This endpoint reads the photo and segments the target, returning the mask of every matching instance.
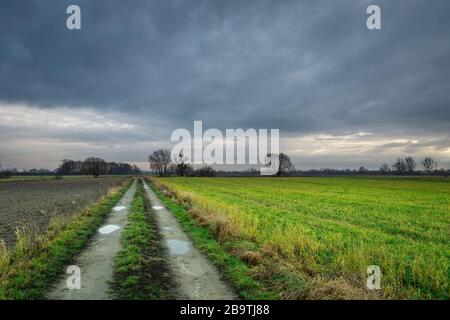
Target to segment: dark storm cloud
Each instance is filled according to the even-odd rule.
[[[372,1],[382,7],[382,31],[372,32],[365,27],[367,1],[212,1],[120,1],[116,0],[92,1],[23,1],[3,0],[0,4],[0,101],[19,102],[46,107],[60,106],[118,110],[145,120],[157,114],[178,126],[191,127],[194,119],[204,120],[207,126],[226,127],[278,127],[286,132],[319,132],[324,130],[391,129],[441,131],[450,126],[450,40],[450,21],[447,16],[450,6],[449,1]],[[65,9],[71,3],[80,4],[82,11],[82,31],[68,31],[65,26]]]
[[[193,120],[204,120],[204,127],[231,128],[280,128],[283,147],[301,167],[341,167],[366,165],[376,169],[381,163],[409,153],[418,157],[431,155],[439,159],[441,164],[450,165],[450,148],[448,132],[450,127],[450,22],[448,15],[450,4],[447,0],[399,0],[395,1],[323,0],[135,0],[131,1],[107,0],[1,0],[0,5],[0,160],[10,166],[55,166],[59,159],[70,157],[80,159],[94,154],[111,160],[144,161],[151,149],[168,146],[171,131],[181,126],[192,130]],[[382,30],[370,32],[366,27],[366,9],[369,4],[379,4],[382,10]],[[82,31],[69,31],[66,27],[66,7],[71,4],[79,4],[82,11]]]

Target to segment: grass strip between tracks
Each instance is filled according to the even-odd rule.
[[[167,254],[161,242],[161,238],[150,203],[145,196],[142,183],[139,179],[137,186],[135,197],[132,203],[128,217],[128,222],[121,236],[121,241],[122,249],[115,258],[114,279],[112,284],[113,294],[117,299],[134,300],[143,300],[170,299],[172,284],[167,261]]]

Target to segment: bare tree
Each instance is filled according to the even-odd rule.
[[[362,174],[369,172],[369,170],[363,166],[361,166],[358,170],[359,173]]]
[[[387,173],[390,172],[390,168],[388,164],[384,163],[385,164],[382,164],[379,170],[379,171],[383,173]]]
[[[131,165],[127,163],[118,162],[103,162],[103,159],[95,158],[88,158],[86,164],[86,161],[76,161],[68,159],[63,159],[60,165],[56,171],[57,175],[75,175],[83,173],[86,174],[94,174],[94,171],[98,171],[98,174],[140,174],[140,169],[134,165]],[[96,169],[95,163],[98,162],[99,164]]]
[[[185,176],[189,174],[192,170],[192,166],[191,165],[188,161],[188,158],[181,152],[180,152],[177,157],[176,156],[173,160],[175,164],[176,170],[178,176]]]
[[[416,167],[416,163],[413,157],[412,157],[409,156],[404,158],[406,166],[406,168],[409,173],[413,173]]]
[[[212,167],[208,166],[206,166],[195,170],[192,174],[192,176],[197,177],[212,177],[216,176],[216,172],[215,171]]]
[[[75,161],[68,159],[63,159],[57,171],[58,171],[58,174],[63,175],[69,175],[73,174],[75,165]]]
[[[422,160],[422,164],[427,173],[430,173],[435,167],[436,163],[434,159],[430,157],[425,157],[423,161]]]
[[[407,167],[405,162],[402,158],[398,158],[396,162],[392,165],[393,170],[397,172],[398,174],[402,174],[407,171]]]
[[[293,170],[294,167],[288,155],[284,153],[280,153],[278,156],[279,160],[279,164],[277,174],[276,172],[276,176],[282,176],[287,175],[289,171]],[[270,167],[271,163],[272,162],[270,162],[266,165]],[[269,160],[272,156],[272,155],[269,155],[268,156]],[[273,155],[273,156],[277,156],[275,155]]]
[[[149,157],[150,167],[152,170],[156,170],[156,171],[159,175],[161,177],[165,176],[167,172],[167,169],[171,162],[171,155],[170,151],[161,149],[153,152]]]
[[[107,165],[106,161],[100,158],[92,157],[86,159],[83,163],[83,172],[92,175],[96,178],[101,174],[105,174],[107,171]]]
[[[5,179],[9,178],[14,174],[18,171],[15,169],[9,169],[1,170],[2,166],[1,162],[0,164],[0,179]]]

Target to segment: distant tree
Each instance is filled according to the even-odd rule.
[[[422,160],[422,164],[426,172],[429,173],[435,168],[436,163],[434,159],[430,157],[425,157],[423,161]]]
[[[3,170],[1,171],[0,172],[0,178],[3,179],[7,179],[11,177],[12,176],[12,172],[9,170]]]
[[[398,158],[396,162],[392,165],[393,171],[397,172],[398,174],[402,174],[406,172],[407,171],[407,167],[405,162],[402,158]]]
[[[0,179],[6,179],[10,178],[13,174],[13,171],[7,169],[5,170],[1,170],[2,166],[1,162],[0,165]]]
[[[161,149],[155,151],[149,156],[150,168],[158,173],[160,177],[162,177],[166,175],[167,171],[168,168],[171,163],[171,155],[170,151]]]
[[[390,172],[390,168],[388,164],[384,163],[380,168],[379,171],[383,173],[387,173]]]
[[[75,165],[75,161],[68,159],[63,159],[58,169],[57,168],[57,173],[60,175],[71,175],[74,173]]]
[[[279,158],[279,169],[277,173],[277,176],[287,175],[294,167],[288,155],[284,153],[280,153]]]
[[[100,158],[92,157],[86,159],[83,163],[83,172],[87,174],[93,175],[96,179],[99,175],[103,174],[107,174],[107,165],[106,161]]]
[[[293,170],[294,167],[288,155],[284,153],[280,153],[278,156],[279,162],[278,169],[276,176],[283,176],[287,175],[289,171]],[[278,155],[272,154],[268,154],[268,160],[266,166],[269,167],[272,165],[272,157],[275,156],[275,157]]]
[[[175,166],[176,172],[178,176],[185,176],[189,175],[192,170],[192,166],[191,165],[188,161],[188,159],[186,156],[185,157],[181,151],[175,159],[173,159]]]
[[[13,172],[11,170],[7,169],[5,170],[0,171],[0,178],[2,179],[6,179],[10,178],[13,174]]]
[[[93,174],[93,167],[95,167],[93,163],[88,163],[80,161],[75,161],[68,159],[63,159],[60,165],[55,173],[59,175],[74,175],[83,173],[86,174]],[[131,165],[127,163],[105,162],[101,162],[104,160],[100,159],[100,174],[137,174],[141,172],[135,165]],[[93,162],[90,160],[93,158],[88,158],[89,162]],[[97,157],[92,159],[98,159]]]
[[[369,170],[363,166],[361,166],[358,170],[359,173],[362,174],[369,172]]]
[[[405,162],[404,160],[406,167],[406,171],[407,169],[408,173],[413,173],[416,167],[416,163],[413,157],[412,157],[409,156],[404,158]]]
[[[192,176],[201,177],[212,177],[216,176],[216,172],[215,171],[212,167],[206,166],[195,170],[192,174]]]

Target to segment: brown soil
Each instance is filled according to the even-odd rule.
[[[16,228],[24,225],[35,227],[40,231],[44,231],[54,217],[67,217],[81,212],[88,206],[92,205],[113,188],[121,183],[125,178],[119,177],[89,178],[83,177],[78,178],[66,178],[62,180],[22,181],[0,183],[0,240],[4,240],[9,247],[13,246],[16,240],[15,232]]]

